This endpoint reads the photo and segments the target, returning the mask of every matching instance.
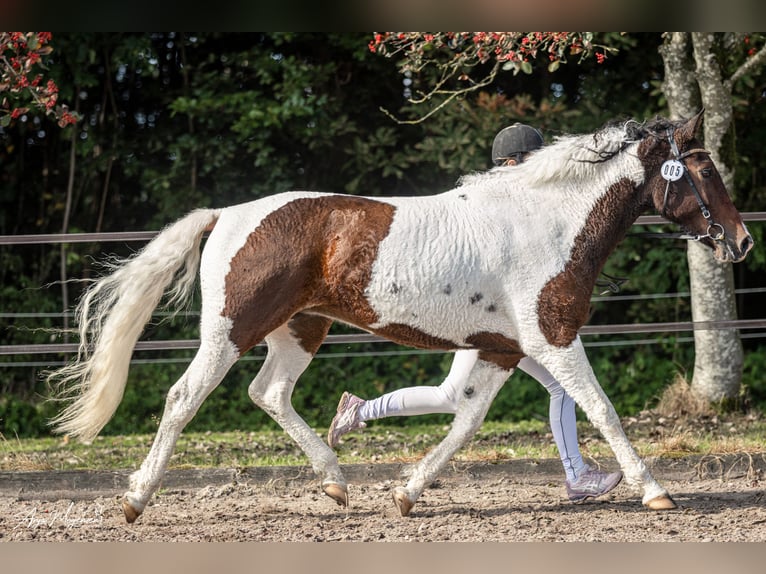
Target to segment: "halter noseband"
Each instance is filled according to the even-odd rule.
[[[671,162],[673,162],[671,167],[680,166],[682,173],[674,178],[667,177],[663,172],[663,176],[666,180],[666,188],[664,194],[662,209],[660,214],[665,217],[666,205],[671,182],[677,181],[680,177],[684,177],[692,190],[701,212],[708,224],[707,230],[705,235],[683,235],[679,237],[685,239],[700,240],[708,237],[716,241],[723,241],[725,237],[725,233],[723,227],[714,221],[710,212],[703,200],[694,182],[684,161],[686,157],[696,153],[708,153],[710,152],[702,148],[696,148],[680,153],[673,137],[673,129],[667,129],[667,135],[673,157],[672,159],[667,161],[663,164],[663,168]]]

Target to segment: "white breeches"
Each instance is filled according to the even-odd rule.
[[[361,421],[370,420],[393,416],[407,416],[427,414],[455,414],[457,406],[459,394],[478,358],[478,352],[473,350],[457,351],[450,370],[444,381],[439,386],[424,386],[406,387],[367,401],[359,408],[358,413]],[[585,466],[579,450],[576,425],[575,402],[563,389],[547,370],[529,357],[524,357],[520,362],[518,367],[543,385],[550,394],[549,417],[554,441],[557,446],[568,480],[573,481]]]

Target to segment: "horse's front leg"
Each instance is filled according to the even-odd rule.
[[[500,388],[512,372],[504,370],[494,364],[479,360],[471,372],[461,392],[455,416],[450,430],[444,439],[414,466],[408,482],[405,487],[397,487],[393,493],[394,500],[402,516],[407,516],[424,489],[438,477],[454,454],[471,438],[480,427],[493,400]]]
[[[600,386],[589,362],[582,344],[578,336],[569,347],[544,346],[534,358],[550,371],[565,390],[583,410],[591,422],[606,439],[623,471],[627,483],[642,490],[643,494],[642,503],[650,509],[659,510],[671,509],[677,507],[666,490],[658,484],[634,449],[626,436],[614,407]]]

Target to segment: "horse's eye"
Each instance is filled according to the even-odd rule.
[[[707,178],[711,176],[712,174],[712,169],[710,168],[705,168],[700,171],[702,177]]]

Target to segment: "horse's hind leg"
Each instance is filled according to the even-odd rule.
[[[264,363],[258,374],[249,387],[249,394],[252,400],[275,420],[295,441],[307,456],[315,473],[321,477],[323,492],[345,507],[348,503],[347,485],[339,467],[336,454],[297,413],[292,406],[291,397],[296,381],[308,365],[325,337],[332,321],[319,316],[297,315],[291,321],[275,330],[266,337],[268,352]]]
[[[141,514],[152,495],[158,488],[180,433],[192,418],[208,395],[220,382],[226,373],[238,358],[238,354],[233,346],[227,345],[214,346],[203,341],[199,350],[184,374],[169,390],[166,400],[165,409],[151,449],[139,470],[133,473],[130,478],[130,489],[124,496],[122,505],[127,522],[132,523]]]
[[[402,516],[407,516],[424,489],[435,480],[445,467],[451,458],[475,433],[481,425],[494,398],[511,373],[481,359],[474,367],[461,393],[456,412],[451,428],[445,438],[415,465],[405,487],[397,487],[393,493],[394,501]]]

